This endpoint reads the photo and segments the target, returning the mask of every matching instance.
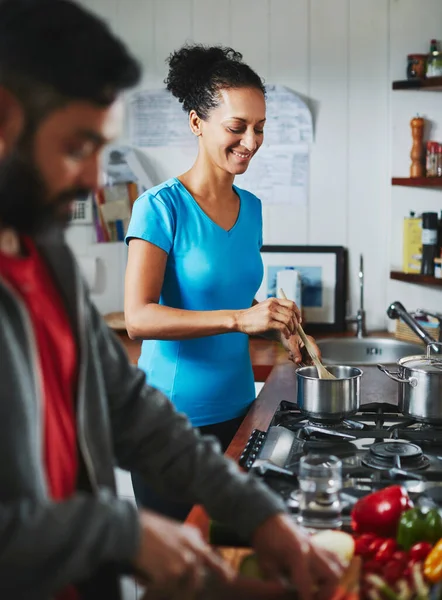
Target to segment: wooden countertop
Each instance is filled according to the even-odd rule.
[[[277,407],[282,400],[295,401],[296,397],[296,375],[294,365],[288,361],[276,365],[272,370],[261,392],[253,404],[225,454],[237,462],[253,429],[257,428],[263,430],[267,429]],[[397,384],[382,373],[374,366],[362,366],[363,374],[361,382],[361,403],[382,402],[397,403]],[[205,537],[208,538],[208,518],[201,506],[195,506],[186,521],[199,527]]]

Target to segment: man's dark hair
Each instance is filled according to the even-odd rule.
[[[27,117],[35,123],[49,112],[73,100],[85,100],[101,106],[108,106],[114,101],[120,92],[135,85],[139,81],[141,72],[138,62],[131,56],[123,43],[115,37],[104,22],[90,12],[68,0],[3,0],[0,4],[0,85],[10,90],[24,106]]]
[[[186,45],[171,54],[168,59],[169,67],[169,72],[165,81],[167,88],[183,105],[183,109],[188,112],[194,109],[200,118],[207,119],[209,112],[219,104],[220,100],[219,92],[223,89],[230,89],[248,87],[256,88],[265,94],[265,88],[261,79],[255,71],[242,61],[242,55],[231,48],[219,46],[206,46],[198,44]]]

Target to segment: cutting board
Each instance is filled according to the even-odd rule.
[[[238,577],[236,581],[230,584],[224,584],[214,578],[209,580],[201,593],[187,597],[180,592],[179,600],[296,600],[297,596],[295,592],[286,590],[277,583],[242,577]],[[359,584],[361,569],[361,562],[360,557],[354,557],[342,579],[341,586],[332,600],[359,600]],[[217,550],[230,565],[237,571],[244,557],[252,553],[252,549],[244,548],[217,547]],[[177,600],[179,596],[165,596],[151,591],[141,600]]]
[[[141,600],[297,600],[297,595],[285,589],[278,583],[243,577],[238,577],[234,582],[227,584],[214,577],[210,577],[206,584],[201,592],[196,594],[187,596],[181,591],[175,596],[168,596],[161,592],[150,590]],[[244,557],[252,553],[253,549],[245,548],[216,547],[219,553],[237,572]]]

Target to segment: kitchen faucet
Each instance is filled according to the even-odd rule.
[[[363,256],[361,253],[360,258],[360,262],[358,276],[359,279],[360,297],[359,309],[357,311],[356,316],[352,317],[346,317],[346,322],[349,323],[356,324],[356,335],[359,339],[367,336],[366,326],[366,322],[364,306],[364,271]]]
[[[408,326],[427,346],[430,345],[433,353],[441,353],[441,347],[437,345],[437,341],[431,337],[418,321],[411,316],[399,301],[395,301],[388,307],[387,312],[388,317],[392,319],[402,319]],[[426,314],[432,316],[431,312]],[[435,318],[440,318],[437,314]]]
[[[442,314],[431,312],[425,309],[418,309],[415,311],[415,315],[421,315],[425,317],[431,317],[439,321],[439,337],[438,341],[442,343]]]

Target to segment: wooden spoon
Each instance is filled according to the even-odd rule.
[[[297,331],[302,341],[316,368],[317,368],[318,376],[321,379],[336,379],[336,377],[328,371],[326,367],[322,363],[317,355],[314,347],[306,335],[300,323],[298,327]],[[283,290],[280,287],[279,294],[283,299],[287,299],[287,298]]]

